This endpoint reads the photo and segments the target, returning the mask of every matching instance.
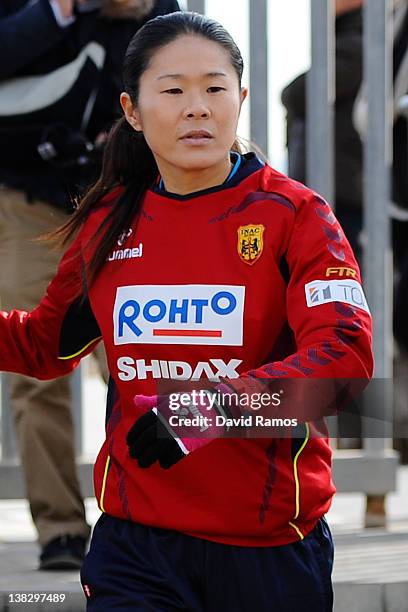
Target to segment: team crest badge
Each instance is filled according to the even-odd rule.
[[[258,260],[262,253],[263,249],[263,235],[265,228],[263,225],[257,225],[249,224],[251,225],[241,226],[238,229],[238,241],[237,248],[240,258],[246,263],[250,265],[254,264]]]

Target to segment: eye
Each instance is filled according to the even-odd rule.
[[[222,87],[214,86],[207,89],[210,93],[216,93],[220,91],[226,91],[226,89]]]
[[[178,94],[182,93],[182,90],[179,88],[173,88],[171,89],[165,90],[165,91],[161,93],[165,93],[174,94]]]

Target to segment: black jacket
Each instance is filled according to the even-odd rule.
[[[121,76],[123,58],[128,44],[135,33],[146,21],[159,15],[179,10],[178,0],[157,0],[153,10],[142,21],[133,19],[110,19],[102,17],[99,10],[77,14],[74,24],[62,29],[56,21],[48,0],[38,0],[31,5],[28,0],[0,0],[0,87],[8,84],[17,77],[31,77],[49,74],[74,61],[89,43],[95,42],[105,50],[105,59],[101,73],[87,66],[76,90],[63,97],[56,107],[58,114],[52,121],[67,126],[72,130],[79,130],[86,102],[98,83],[97,96],[85,136],[92,142],[99,133],[108,129],[119,114],[119,94],[123,89]],[[36,150],[38,135],[36,131],[27,129],[26,124],[19,126],[20,116],[3,117],[0,104],[0,182],[25,191],[29,200],[39,198],[60,207],[69,208],[73,195],[73,185],[84,185],[84,168],[71,169],[56,168],[41,159]],[[30,121],[30,113],[24,117]],[[92,175],[98,174],[94,167]],[[44,129],[50,127],[45,122]]]
[[[344,14],[336,19],[336,91],[335,114],[335,137],[336,205],[343,205],[352,208],[361,208],[362,202],[362,147],[360,139],[352,124],[353,105],[361,84],[362,76],[362,16],[361,9]],[[289,159],[289,175],[302,182],[306,181],[305,133],[306,111],[306,72],[292,82],[282,91],[282,101],[287,110]]]
[[[393,320],[394,336],[408,355],[408,321],[407,317],[408,307],[408,259],[407,255],[403,264],[402,263],[401,275],[398,283],[396,289],[394,304],[394,315]]]
[[[406,116],[398,116],[394,122],[393,131],[393,159],[392,174],[393,200],[399,205],[408,210],[408,121]],[[399,29],[394,38],[393,55],[393,70],[394,82],[401,68],[402,64],[406,62],[408,51],[408,8]],[[403,93],[408,95],[408,90]]]

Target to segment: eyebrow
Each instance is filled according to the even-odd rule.
[[[168,78],[175,79],[185,79],[186,77],[181,74],[166,74],[158,77],[157,80],[160,80]],[[214,72],[210,72],[202,76],[209,77],[227,77],[226,73],[215,71]]]

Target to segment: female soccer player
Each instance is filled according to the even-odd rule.
[[[171,416],[232,417],[240,405],[223,406],[209,393],[198,403],[170,395],[167,402],[157,395],[157,386],[171,380],[220,381],[217,391],[238,388],[241,381],[370,378],[372,370],[370,315],[361,289],[358,266],[330,207],[315,193],[272,169],[252,153],[242,154],[236,141],[237,121],[248,90],[241,87],[243,61],[237,46],[221,25],[198,14],[178,12],[152,20],[139,30],[128,48],[124,65],[125,93],[120,97],[124,114],[110,135],[101,176],[59,235],[72,240],[41,304],[31,313],[13,311],[0,316],[0,367],[45,379],[68,373],[103,338],[111,373],[106,416],[106,438],[95,465],[95,491],[102,515],[97,523],[81,576],[89,611],[232,611],[327,612],[332,609],[332,539],[324,518],[334,493],[330,467],[331,454],[327,438],[317,435],[307,418],[300,419],[296,436],[237,438],[219,436],[227,428],[192,419],[186,435],[181,435]],[[241,415],[250,415],[251,405]]]

